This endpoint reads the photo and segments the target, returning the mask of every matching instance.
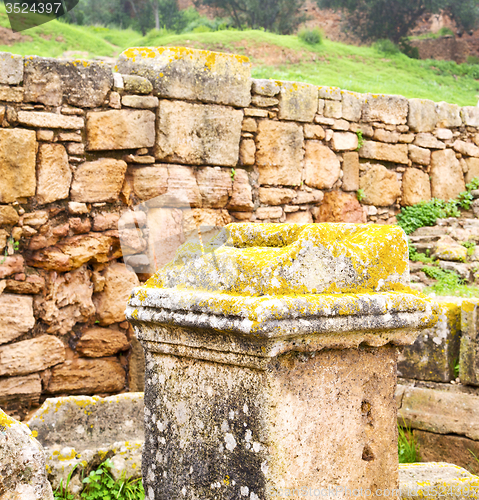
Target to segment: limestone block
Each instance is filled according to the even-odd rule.
[[[326,100],[324,106],[324,108],[323,113],[325,117],[338,119],[342,118],[342,102],[338,101]]]
[[[400,138],[400,134],[397,132],[388,131],[384,129],[375,129],[373,139],[376,141],[390,143],[394,144],[398,143]]]
[[[280,205],[291,202],[295,196],[296,192],[294,190],[286,188],[267,188],[259,187],[259,196],[260,202],[266,205]]]
[[[407,168],[403,175],[402,184],[402,197],[401,204],[407,206],[411,206],[422,201],[427,201],[431,199],[431,188],[428,174],[417,168]]]
[[[362,207],[355,196],[337,191],[333,191],[325,193],[323,202],[319,208],[319,210],[316,222],[333,222],[356,223],[366,223],[366,217]]]
[[[148,167],[133,167],[128,170],[128,179],[130,180],[134,194],[141,200],[146,201],[166,193],[168,189],[168,165],[155,165]]]
[[[113,85],[113,77],[110,67],[102,62],[93,62],[63,61],[55,59],[30,56],[25,58],[25,101],[30,102],[37,102],[52,106],[60,106],[64,98],[71,106],[86,107],[98,107],[102,105]]]
[[[404,347],[399,354],[398,363],[398,376],[413,379],[440,382],[448,382],[455,380],[454,367],[459,357],[461,318],[461,305],[453,302],[440,302],[439,307],[439,319],[435,326],[421,332],[414,344]]]
[[[87,150],[91,151],[133,149],[153,146],[155,142],[155,116],[153,112],[144,110],[143,111],[123,110],[110,110],[112,111],[92,112],[88,112],[86,121],[87,133]]]
[[[362,112],[362,120],[368,122],[381,122],[394,125],[405,124],[407,120],[408,110],[408,100],[405,98],[400,96],[367,94]]]
[[[356,152],[347,152],[343,154],[343,159],[342,168],[343,172],[342,183],[342,189],[346,191],[357,191],[359,188],[359,154]]]
[[[466,179],[466,183],[470,183],[474,178],[479,178],[479,159],[475,158],[466,158],[465,160],[467,167]]]
[[[268,219],[279,219],[282,217],[283,213],[283,209],[280,207],[259,207],[256,211],[255,215],[257,219],[263,220]]]
[[[84,331],[75,349],[82,356],[95,358],[115,355],[119,352],[129,349],[130,345],[125,334],[118,330],[97,327],[93,328],[90,328]]]
[[[0,296],[0,345],[11,341],[33,328],[35,324],[35,319],[33,313],[33,299],[29,296],[21,296],[3,293]]]
[[[431,157],[431,153],[429,149],[421,148],[410,143],[408,146],[409,157],[413,163],[415,163],[426,166],[430,164]]]
[[[256,161],[259,171],[259,183],[273,185],[299,185],[301,181],[302,171],[303,149],[303,134],[301,125],[291,122],[283,122],[267,120],[261,120],[258,125]]]
[[[339,132],[334,132],[332,138],[331,143],[333,151],[350,151],[358,149],[358,138],[357,134],[349,132],[345,132],[343,133]]]
[[[24,98],[24,92],[23,88],[12,88],[8,86],[0,86],[0,101],[19,103],[23,102]]]
[[[163,161],[198,165],[235,166],[238,161],[243,111],[224,106],[195,104],[179,101],[161,100],[158,112],[157,131],[157,138],[155,148],[155,157]]]
[[[386,144],[373,141],[365,141],[359,152],[359,157],[364,158],[403,164],[408,164],[408,144]]]
[[[19,216],[16,210],[12,206],[8,205],[6,206],[0,206],[0,226],[7,226],[14,225],[19,221]]]
[[[222,169],[218,167],[203,167],[198,169],[196,177],[202,201],[202,206],[206,208],[223,208],[227,205],[228,200],[232,193],[232,174],[230,169]]]
[[[122,97],[122,105],[128,107],[140,109],[150,109],[158,107],[159,103],[159,98],[152,96],[136,96],[126,95]]]
[[[4,52],[0,52],[0,84],[16,85],[20,84],[24,78],[24,63],[23,56]]]
[[[271,97],[275,96],[280,93],[281,85],[284,83],[273,80],[265,79],[252,79],[252,92],[256,94]]]
[[[479,109],[475,106],[468,106],[461,108],[460,114],[463,122],[467,126],[475,127],[479,127]]]
[[[434,133],[437,138],[441,140],[450,140],[453,138],[453,134],[452,130],[443,128],[437,128]]]
[[[467,249],[463,246],[458,243],[452,237],[445,235],[447,236],[441,236],[436,245],[434,255],[439,259],[447,261],[456,262],[465,262],[467,255]]]
[[[176,199],[187,206],[196,207],[202,207],[202,198],[193,169],[189,167],[177,165],[168,165],[168,193]]]
[[[0,376],[17,376],[41,371],[61,363],[65,360],[65,348],[62,342],[58,338],[51,335],[39,335],[41,336],[0,347]]]
[[[255,143],[253,139],[245,139],[241,141],[239,154],[240,164],[245,166],[249,166],[254,165],[255,161],[255,157],[256,149]]]
[[[46,388],[46,393],[51,394],[82,394],[113,393],[124,390],[125,384],[125,370],[117,359],[112,357],[98,359],[86,358],[79,358],[67,361],[55,367],[51,370],[51,377]]]
[[[410,99],[409,102],[408,127],[414,132],[431,132],[436,126],[438,119],[436,111],[436,105],[433,101],[424,99]]]
[[[18,115],[17,118],[19,123],[28,126],[40,128],[67,129],[82,129],[84,126],[84,120],[82,117],[70,116],[53,113],[29,111],[18,111]]]
[[[333,151],[326,146],[322,145],[319,141],[305,141],[305,183],[310,186],[320,189],[330,189],[339,178],[340,172],[340,161]]]
[[[291,213],[286,214],[286,223],[302,224],[306,224],[313,223],[313,218],[311,212],[308,210],[304,211],[299,211]]]
[[[125,161],[106,158],[90,162],[86,162],[77,167],[74,174],[70,195],[73,202],[100,202],[117,201],[122,187],[127,166]]]
[[[401,192],[400,186],[395,172],[389,170],[382,165],[374,164],[365,172],[360,176],[360,187],[364,192],[364,197],[362,201],[366,204],[378,206],[389,206],[395,203]]]
[[[42,446],[33,436],[28,426],[10,417],[0,409],[0,420],[2,428],[2,434],[0,438],[0,466],[2,473],[0,480],[0,490],[4,499],[47,500],[53,500],[53,494],[51,486],[47,478],[45,456]]]
[[[34,131],[16,128],[17,129],[4,129],[0,130],[0,177],[2,180],[0,184],[0,203],[8,203],[16,201],[19,198],[30,197],[35,195],[36,182],[35,174],[36,154],[36,135]]]
[[[126,74],[134,74],[147,78],[152,83],[155,93],[161,97],[185,100],[197,100],[211,103],[245,107],[249,105],[251,98],[251,65],[248,58],[243,56],[179,47],[157,47],[155,48],[129,48],[119,56],[118,65],[119,72]]]
[[[461,126],[462,122],[460,114],[460,107],[456,104],[452,104],[445,102],[436,103],[437,126],[447,128],[453,128]]]
[[[304,134],[304,138],[307,139],[318,139],[320,140],[325,138],[325,133],[323,128],[319,125],[305,124],[303,127]]]
[[[279,99],[278,99],[274,97],[269,97],[257,95],[253,95],[251,101],[251,105],[261,107],[268,107],[277,106],[279,103]]]
[[[3,279],[14,274],[20,273],[24,273],[24,260],[23,256],[19,255],[15,255],[7,256],[3,255],[0,258],[0,279]]]
[[[36,195],[37,201],[41,204],[46,204],[55,201],[67,198],[69,194],[72,177],[72,173],[68,161],[68,156],[63,145],[59,144],[43,144],[39,146],[37,177],[37,191]]]
[[[465,191],[465,184],[464,177],[461,166],[452,149],[447,149],[432,152],[431,157],[431,192],[433,197],[448,201],[457,197],[460,192]]]
[[[466,470],[456,465],[449,463],[432,462],[434,463],[427,463],[400,464],[399,469],[400,491],[400,498],[407,500],[411,500],[418,497],[428,497],[433,492],[448,492],[443,495],[447,498],[458,498],[471,495],[479,488],[479,477],[473,475]]]
[[[4,378],[0,380],[0,401],[2,405],[9,405],[7,404],[12,401],[19,403],[25,402],[29,405],[38,405],[42,390],[41,378],[39,374],[31,374],[23,376]]]
[[[478,322],[479,300],[475,299],[468,299],[463,301],[461,309],[461,329],[462,333],[461,340],[459,366],[459,376],[462,384],[479,386],[479,333]]]
[[[153,86],[151,82],[147,79],[137,75],[121,75],[123,82],[123,88],[126,93],[139,94],[150,94],[153,90]]]
[[[231,222],[231,218],[226,210],[204,209],[194,209],[185,214],[185,227],[188,229],[204,226],[215,227],[221,227],[225,226]]]
[[[465,156],[475,157],[479,157],[479,147],[475,145],[472,143],[466,142],[458,139],[454,142],[452,146],[454,150],[460,153]]]
[[[361,119],[362,108],[365,100],[365,95],[347,91],[342,94],[342,118],[351,122],[359,122]]]
[[[102,292],[93,295],[93,301],[95,305],[100,325],[108,325],[126,320],[124,311],[129,294],[132,288],[140,283],[136,274],[128,270],[124,264],[118,263],[113,263],[101,273],[105,280],[105,286]]]
[[[295,191],[295,195],[292,201],[295,205],[306,204],[315,204],[319,203],[323,200],[324,196],[323,192],[315,189],[309,190],[299,190]]]
[[[319,87],[319,97],[320,99],[341,101],[342,99],[342,90],[336,87]]]
[[[479,440],[479,424],[474,417],[479,410],[479,396],[463,393],[458,393],[435,389],[408,386],[405,390],[398,413],[398,419],[403,419],[406,424],[412,428],[442,434],[453,434],[468,437],[474,440]]]
[[[229,210],[242,212],[252,210],[254,206],[252,198],[252,188],[250,184],[247,172],[244,170],[236,169],[234,175],[232,191],[230,199],[226,208]]]
[[[439,266],[441,269],[453,271],[459,275],[464,280],[468,281],[470,277],[471,271],[468,264],[463,263],[459,263],[451,260],[439,260]],[[454,256],[457,258],[457,255]]]
[[[242,123],[242,131],[247,132],[253,133],[257,131],[257,124],[255,119],[250,117],[245,117]]]

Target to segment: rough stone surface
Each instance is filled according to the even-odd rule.
[[[309,186],[321,189],[330,189],[339,178],[341,165],[338,158],[334,152],[326,146],[322,145],[319,141],[305,141],[305,183]]]
[[[463,246],[457,243],[452,237],[448,236],[442,236],[437,243],[434,254],[438,259],[447,261],[458,262],[465,262],[467,255],[467,249]]]
[[[51,486],[47,479],[45,455],[42,446],[33,436],[31,430],[24,424],[15,420],[0,410],[0,468],[2,472],[0,479],[0,490],[3,500],[53,500],[53,494]]]
[[[0,345],[12,341],[21,335],[29,331],[35,324],[35,320],[33,312],[33,299],[29,296],[20,296],[3,293],[0,296]]]
[[[151,96],[122,96],[122,105],[128,107],[140,109],[150,109],[158,107],[159,101],[157,97]]]
[[[193,169],[190,167],[175,165],[168,165],[168,191],[176,199],[186,206],[190,205],[192,207],[201,207],[202,201],[201,195]]]
[[[408,164],[408,146],[405,144],[400,144],[394,145],[381,143],[373,141],[365,141],[359,152],[359,156],[362,158],[379,160],[402,164]]]
[[[241,141],[240,146],[239,156],[240,164],[244,166],[249,166],[254,165],[255,161],[255,156],[256,148],[255,143],[253,139],[245,139]]]
[[[2,180],[0,184],[0,203],[8,203],[16,201],[18,198],[34,196],[36,187],[35,169],[36,159],[36,135],[34,131],[23,129],[2,129],[0,132],[0,177]]]
[[[42,391],[41,379],[39,374],[31,374],[29,375],[16,377],[12,377],[0,379],[0,405],[8,407],[11,401],[17,402],[19,398],[22,402],[22,403],[27,405],[27,409],[31,405],[38,405]]]
[[[257,146],[256,161],[259,171],[259,184],[280,185],[300,185],[302,173],[303,145],[303,135],[301,127],[294,123],[263,120],[258,124]]]
[[[436,111],[436,105],[432,100],[418,99],[410,99],[409,104],[408,125],[413,132],[429,132],[435,129],[438,118]]]
[[[45,204],[68,198],[72,176],[72,172],[68,162],[68,156],[63,145],[59,144],[41,144],[39,148],[37,175],[37,199],[40,204]]]
[[[223,208],[225,207],[232,192],[232,177],[231,170],[227,169],[222,169],[218,167],[203,167],[198,169],[196,177],[202,200],[202,206],[206,208]]]
[[[406,123],[408,112],[408,100],[400,96],[393,96],[368,94],[366,97],[366,101],[363,107],[362,116],[362,120],[368,122],[383,122],[387,124],[397,125]]]
[[[24,78],[24,58],[20,55],[2,52],[0,54],[0,84],[16,85],[22,82]]]
[[[320,207],[317,222],[334,222],[357,223],[363,223],[367,221],[361,205],[358,201],[356,196],[336,191],[333,191],[325,193],[324,199]]]
[[[478,157],[479,157],[479,147],[469,142],[467,142],[460,140],[456,140],[453,145],[454,150],[460,153],[465,156]]]
[[[87,113],[87,150],[92,151],[113,150],[130,149],[148,147],[153,147],[155,140],[155,116],[153,112],[149,111],[117,110],[93,112]]]
[[[121,73],[139,75],[150,80],[157,95],[173,99],[197,100],[213,103],[244,107],[249,105],[251,98],[251,65],[248,58],[243,56],[178,47],[164,48],[129,48],[119,56],[118,68]]]
[[[460,114],[460,109],[458,105],[444,102],[439,102],[441,103],[436,103],[437,123],[437,127],[452,128],[461,126],[462,122]]]
[[[235,166],[238,162],[243,112],[226,106],[194,104],[178,101],[161,100],[158,113],[155,153],[156,158],[166,162],[202,165]]]
[[[401,193],[400,186],[395,173],[382,165],[374,164],[364,173],[360,176],[360,187],[364,192],[363,202],[366,204],[380,206],[388,206],[394,203]]]
[[[467,167],[468,170],[466,174],[465,179],[466,183],[472,182],[471,181],[475,178],[479,178],[479,159],[477,158],[466,158],[465,160]]]
[[[343,93],[342,100],[342,117],[346,120],[353,122],[359,122],[361,119],[362,108],[364,104],[365,98],[363,95],[356,93],[347,91]]]
[[[304,122],[312,122],[317,111],[318,107],[318,86],[301,83],[285,82],[281,82],[280,93],[281,99],[280,99],[278,115],[279,119]]]
[[[475,106],[468,106],[461,108],[460,114],[463,122],[466,126],[479,127],[479,109]]]
[[[469,385],[479,386],[479,333],[478,322],[479,300],[475,299],[469,299],[462,304],[461,319],[461,333],[462,331],[459,365],[459,376],[462,383]]]
[[[411,206],[422,201],[427,201],[431,199],[431,188],[428,174],[423,171],[416,168],[408,168],[404,173],[402,181],[402,198],[401,205]]]
[[[130,271],[122,263],[114,263],[101,273],[105,279],[105,286],[102,292],[93,295],[93,299],[96,309],[100,325],[108,325],[125,320],[125,308],[131,289],[139,284],[139,282],[136,274]]]
[[[352,151],[357,149],[358,145],[358,136],[354,133],[347,132],[343,133],[335,132],[332,137],[332,149],[335,151]]]
[[[98,107],[102,105],[113,84],[113,76],[109,66],[101,62],[82,62],[64,61],[48,58],[33,57],[25,57],[25,101],[41,103],[50,106],[60,106],[64,98],[71,106],[88,107]]]
[[[434,151],[431,156],[431,193],[433,197],[448,201],[457,197],[460,192],[465,191],[465,187],[464,176],[460,164],[455,155],[454,151],[450,149]]]
[[[234,175],[232,193],[228,204],[226,208],[233,211],[251,211],[254,207],[252,196],[252,188],[246,171],[241,169],[236,169]]]
[[[117,201],[119,196],[123,183],[127,165],[124,161],[104,158],[91,162],[82,163],[75,171],[71,188],[71,199],[76,202],[94,202]]]
[[[259,196],[260,202],[266,205],[281,205],[285,203],[289,203],[292,201],[296,194],[294,190],[286,188],[259,188]]]
[[[19,218],[19,216],[16,210],[11,206],[0,206],[0,226],[5,226],[14,225],[18,222]]]
[[[95,358],[116,355],[118,352],[127,350],[130,346],[130,344],[125,334],[117,330],[95,327],[97,328],[90,328],[84,331],[76,347],[76,351],[86,357],[90,357]]]
[[[151,82],[147,79],[137,75],[121,75],[125,92],[129,93],[138,94],[150,94],[153,90],[153,86]]]
[[[168,165],[155,165],[150,167],[133,168],[128,170],[128,177],[131,182],[134,194],[141,200],[148,200],[157,197],[166,193],[168,189]]]
[[[84,126],[84,119],[81,117],[63,115],[54,113],[30,111],[18,111],[18,122],[21,124],[33,127],[43,128],[64,129],[82,129]]]
[[[44,370],[48,368],[63,362],[65,359],[65,348],[62,342],[56,337],[49,335],[39,335],[41,336],[0,347],[0,376],[11,376],[24,375]]]
[[[359,188],[359,156],[357,152],[347,152],[343,154],[343,161],[342,168],[343,172],[342,183],[342,189],[346,191],[357,191]]]
[[[408,147],[409,157],[412,162],[415,163],[426,166],[430,164],[431,158],[431,153],[429,149],[422,148],[415,145],[409,144]]]

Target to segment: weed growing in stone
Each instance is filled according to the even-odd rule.
[[[364,198],[365,197],[364,190],[362,189],[358,189],[357,194],[357,198],[360,203]]]
[[[356,149],[356,151],[359,151],[364,144],[364,140],[362,131],[361,130],[355,131],[358,138],[358,145]]]
[[[467,285],[464,284],[464,282],[457,273],[451,270],[445,270],[432,266],[426,266],[421,270],[428,276],[437,280],[437,283],[425,289],[425,292],[432,292],[438,295],[452,295],[464,297],[479,297],[479,287]]]
[[[469,257],[473,255],[476,246],[475,242],[471,241],[466,241],[461,243],[462,247],[463,245],[467,250],[467,254]]]
[[[427,264],[431,264],[435,262],[434,258],[433,258],[426,254],[421,252],[418,252],[415,246],[411,243],[408,244],[409,248],[409,260],[413,261],[414,262],[421,262]]]
[[[74,500],[74,495],[68,492],[68,488],[73,474],[77,466],[74,466],[68,475],[67,480],[65,485],[63,485],[63,478],[60,482],[60,484],[57,489],[53,492],[54,498],[54,500]]]
[[[398,425],[398,451],[399,463],[414,463],[420,461],[419,452],[419,445],[415,439],[411,429],[404,423],[404,425]]]

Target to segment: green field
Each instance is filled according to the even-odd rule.
[[[402,54],[386,55],[371,47],[358,47],[325,40],[321,45],[309,46],[295,36],[278,35],[261,31],[239,31],[233,30],[199,33],[172,34],[168,32],[153,31],[143,37],[140,33],[130,30],[111,29],[102,27],[82,27],[54,21],[21,33],[28,38],[10,45],[0,45],[0,50],[26,55],[38,55],[46,57],[60,57],[66,52],[73,56],[77,54],[83,57],[115,57],[124,49],[133,46],[150,46],[173,45],[186,46],[244,54],[249,56],[253,63],[253,76],[257,78],[269,78],[307,82],[327,86],[335,86],[352,91],[394,94],[456,103],[460,105],[476,105],[479,94],[479,65],[458,65],[452,62],[438,61],[422,61],[411,59]],[[0,27],[9,28],[9,22],[2,4],[0,8]]]

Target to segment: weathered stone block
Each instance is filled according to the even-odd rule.
[[[296,192],[294,190],[286,188],[259,188],[259,196],[260,202],[266,205],[280,205],[291,202],[295,196]]]
[[[252,197],[252,189],[246,170],[236,169],[234,175],[233,186],[230,199],[226,208],[233,211],[247,212],[253,209],[254,205]]]
[[[168,193],[177,200],[178,200],[186,206],[190,206],[194,208],[202,206],[202,199],[195,175],[194,171],[191,167],[176,165],[168,165]]]
[[[341,101],[342,99],[342,90],[337,87],[329,87],[323,86],[325,87],[319,87],[319,99],[334,100]]]
[[[0,295],[0,345],[11,341],[30,330],[35,324],[35,320],[33,312],[33,299],[29,296],[21,296],[4,293]]]
[[[303,149],[303,134],[302,129],[298,124],[290,122],[283,122],[267,120],[261,120],[258,125],[257,144],[256,161],[259,171],[259,180],[260,184],[278,185],[299,185],[301,181],[302,171]]]
[[[365,100],[365,95],[347,91],[342,94],[342,117],[346,120],[353,122],[358,122],[361,120],[362,108],[364,104]]]
[[[318,139],[320,140],[325,138],[325,134],[324,130],[320,125],[306,124],[303,127],[304,134],[304,138],[307,139]]]
[[[140,109],[150,109],[158,107],[159,103],[159,99],[154,96],[129,96],[127,95],[122,97],[122,105],[128,107]]]
[[[422,165],[429,166],[431,159],[431,153],[429,149],[422,148],[412,144],[409,144],[408,147],[409,157],[412,162]]]
[[[342,118],[342,102],[338,101],[326,100],[324,104],[324,108],[323,113],[325,117],[338,119]]]
[[[460,114],[460,107],[456,104],[452,104],[445,102],[436,103],[437,125],[439,127],[449,128],[453,128],[461,126],[462,122]]]
[[[24,77],[24,63],[23,56],[4,52],[0,52],[0,83],[3,84],[13,85],[17,85],[23,81]]]
[[[215,105],[203,105],[177,101],[161,100],[158,111],[157,138],[155,149],[156,158],[166,162],[202,165],[235,166],[238,161],[243,115],[242,111],[228,107]]]
[[[402,181],[402,198],[401,203],[402,205],[411,206],[422,201],[427,201],[431,199],[431,189],[429,177],[427,173],[417,168],[408,168],[404,173]]]
[[[320,206],[317,218],[317,222],[331,222],[354,223],[366,223],[366,217],[363,209],[356,196],[340,192],[341,191],[332,191],[325,193],[323,202]]]
[[[365,172],[360,176],[360,187],[364,192],[364,197],[362,201],[366,204],[378,206],[389,206],[395,203],[401,193],[401,189],[395,172],[389,170],[382,165],[374,164]]]
[[[407,120],[408,110],[408,100],[405,98],[400,96],[367,94],[365,102],[362,112],[362,120],[368,122],[373,122],[378,121],[394,125],[405,124]]]
[[[454,142],[452,146],[454,150],[460,153],[465,156],[478,157],[479,157],[479,147],[475,145],[472,143],[463,141],[458,139]]]
[[[198,169],[196,177],[202,200],[202,206],[206,208],[223,208],[225,207],[232,192],[232,177],[231,170],[226,169],[222,169],[218,167],[203,167]]]
[[[12,255],[10,256],[2,256],[0,259],[1,264],[0,265],[0,279],[3,279],[14,274],[20,273],[24,273],[24,260],[23,256],[19,255]]]
[[[377,160],[403,164],[408,164],[408,144],[386,144],[373,141],[365,141],[359,152],[359,156],[362,158],[372,159]]]
[[[446,235],[447,236],[441,236],[436,245],[434,255],[439,259],[447,261],[456,262],[465,262],[467,255],[467,249],[450,236]]]
[[[82,129],[84,126],[84,120],[82,117],[70,116],[54,113],[30,111],[18,111],[18,115],[17,118],[19,123],[24,125],[38,128],[63,129]]]
[[[396,144],[398,143],[401,136],[398,132],[390,131],[388,131],[384,129],[375,129],[373,139],[376,141],[389,143]]]
[[[0,347],[0,376],[10,376],[25,375],[31,373],[38,372],[63,362],[65,359],[65,348],[62,342],[58,338],[51,335],[39,335],[41,336]]]
[[[141,200],[144,201],[154,198],[166,193],[168,189],[168,165],[155,165],[150,167],[130,168],[128,171],[128,177],[131,183],[134,194]]]
[[[467,167],[466,180],[465,178],[466,182],[467,183],[471,182],[474,178],[479,178],[479,159],[477,158],[466,158],[465,160]]]
[[[422,99],[410,99],[409,104],[408,125],[413,132],[431,132],[436,126],[438,119],[436,111],[436,103],[430,100]]]
[[[459,356],[461,320],[461,305],[453,302],[441,302],[439,306],[439,319],[435,326],[421,332],[414,344],[404,347],[399,354],[398,363],[398,376],[414,379],[441,382],[449,382],[455,379],[454,369]]]
[[[14,401],[18,403],[25,403],[28,405],[38,405],[42,390],[41,378],[39,374],[30,374],[30,375],[15,377],[11,377],[0,379],[0,404],[8,406],[9,402]]]
[[[135,148],[152,147],[155,142],[155,116],[153,112],[147,111],[112,110],[103,112],[89,112],[87,115],[87,150],[93,151],[104,150],[135,149]]]
[[[244,166],[250,166],[254,165],[255,161],[255,157],[256,149],[255,143],[253,139],[244,139],[241,141],[239,155],[240,164]]]
[[[286,223],[302,224],[306,224],[313,223],[313,218],[311,212],[308,210],[304,211],[302,210],[300,211],[294,212],[286,214]]]
[[[23,88],[18,88],[14,87],[12,88],[8,86],[0,86],[0,101],[20,103],[24,101],[24,92]]]
[[[343,154],[343,159],[342,168],[343,172],[342,183],[342,189],[346,191],[357,191],[359,188],[359,154],[356,152],[347,152]]]
[[[272,219],[279,219],[282,217],[283,213],[283,209],[280,207],[259,207],[256,211],[255,215],[257,219],[261,220]]]
[[[0,226],[5,226],[14,225],[19,221],[19,216],[16,210],[12,206],[6,205],[8,206],[0,206]]]
[[[248,58],[243,56],[179,47],[158,47],[156,48],[129,48],[119,56],[118,69],[121,73],[139,75],[150,80],[157,96],[185,100],[199,100],[205,102],[243,107],[249,106],[251,98],[251,65]]]
[[[355,133],[347,132],[339,133],[341,132],[334,132],[332,138],[331,143],[333,151],[352,151],[358,149],[358,137]]]
[[[475,299],[468,299],[463,301],[461,309],[461,329],[462,333],[461,340],[459,366],[459,376],[462,383],[468,385],[479,386],[479,300]]]
[[[305,183],[310,186],[320,189],[330,189],[339,178],[341,165],[339,159],[331,149],[323,145],[318,141],[305,141]]]
[[[47,394],[84,394],[113,393],[124,390],[125,384],[125,370],[117,359],[113,357],[98,359],[80,358],[69,360],[53,368],[51,372],[51,377],[46,388]]]
[[[62,144],[43,144],[39,146],[37,177],[37,191],[36,195],[37,201],[41,204],[45,204],[64,199],[68,197],[72,178],[72,172],[69,165],[67,152]]]
[[[71,188],[71,199],[75,202],[96,202],[117,201],[122,187],[127,166],[125,161],[106,158],[95,161],[82,163],[75,171]]]
[[[279,82],[274,80],[262,79],[252,79],[252,92],[256,94],[271,97],[275,96],[280,93],[280,89],[283,82]]]
[[[153,90],[153,86],[151,82],[147,79],[137,75],[121,75],[123,82],[123,88],[126,93],[141,94],[150,94]]]
[[[468,106],[461,108],[460,114],[463,122],[466,126],[479,127],[479,109],[475,106]]]
[[[433,197],[448,201],[457,197],[459,193],[465,190],[464,174],[453,150],[451,149],[435,151],[431,154],[431,170],[430,174],[431,180],[431,192]]]
[[[0,439],[0,467],[2,471],[0,478],[0,490],[4,499],[45,500],[53,500],[53,494],[51,486],[47,478],[45,456],[42,446],[33,436],[28,426],[15,420],[0,410],[0,420],[2,427],[2,435]]]
[[[94,358],[110,356],[114,355],[121,351],[129,349],[130,345],[125,334],[118,330],[96,327],[94,328],[90,328],[84,331],[75,349],[82,356]]]
[[[71,105],[81,107],[98,107],[102,105],[113,85],[113,76],[110,67],[103,62],[79,61],[63,61],[55,59],[30,56],[25,59],[25,101],[30,102],[37,102],[52,106],[61,106],[63,98]]]
[[[251,105],[259,107],[268,107],[277,106],[279,103],[279,99],[275,97],[269,97],[257,95],[253,95],[251,101]]]
[[[2,180],[0,184],[0,203],[11,203],[22,197],[30,197],[35,195],[36,181],[35,175],[36,153],[36,135],[34,131],[15,128],[17,129],[4,129],[0,130],[0,177]]]

